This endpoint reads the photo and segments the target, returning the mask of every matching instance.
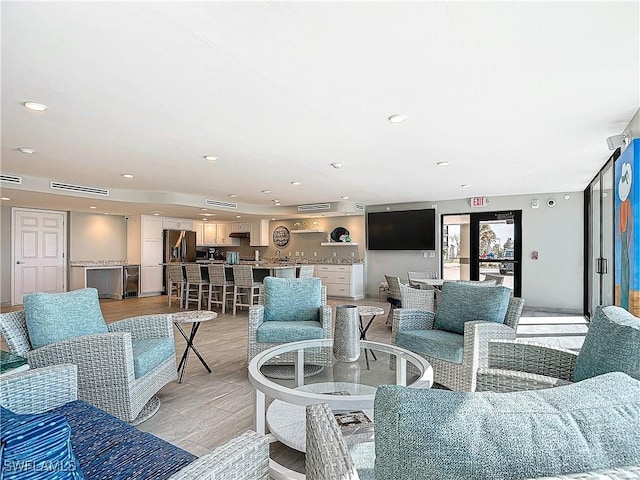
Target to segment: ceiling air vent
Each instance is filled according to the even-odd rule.
[[[237,209],[237,203],[221,201],[209,199],[205,199],[205,203],[207,206],[218,207],[234,209]]]
[[[362,211],[366,210],[365,209],[364,205],[358,204],[356,202],[355,206],[356,210]]]
[[[13,175],[1,174],[0,175],[0,181],[7,183],[16,184],[22,184],[22,177]]]
[[[323,211],[328,210],[332,207],[330,203],[321,203],[319,204],[315,204],[299,205],[298,207],[298,211],[302,212]]]
[[[68,184],[56,182],[51,182],[50,187],[51,189],[67,191],[92,194],[94,195],[109,196],[109,190],[101,188],[78,185]]]

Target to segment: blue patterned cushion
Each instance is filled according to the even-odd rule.
[[[504,323],[505,316],[508,308],[511,291],[509,288],[501,286],[485,287],[454,282],[444,282],[434,322],[434,328],[454,333],[464,334],[464,323],[471,321],[486,321],[498,323]]]
[[[132,345],[134,364],[134,374],[135,378],[140,378],[170,357],[175,354],[175,347],[173,338],[165,337],[167,338],[160,338],[137,340],[132,340]]]
[[[71,440],[71,429],[64,416],[50,413],[38,414],[24,414],[18,415],[0,406],[0,428],[2,436],[2,441],[0,447],[2,462],[0,476],[3,480],[79,480],[84,478],[78,461],[72,449]]]
[[[141,479],[148,480],[164,480],[195,460],[195,456],[151,434],[140,431],[115,417],[97,408],[82,401],[73,401],[51,411],[65,416],[71,428],[71,440],[86,479],[109,480]]]
[[[290,279],[286,278],[266,277],[263,282],[264,286],[264,302],[265,308],[264,321],[307,321],[318,320],[321,303],[321,279],[317,278]]]
[[[640,318],[634,316],[623,308],[615,306],[602,307],[598,306],[592,319],[582,347],[577,357],[572,380],[577,381],[614,371],[620,371],[640,380]]]
[[[97,289],[93,288],[87,288],[68,292],[52,294],[44,293],[32,293],[24,295],[23,301],[27,327],[31,344],[34,349],[74,337],[108,332],[100,307]]]
[[[324,336],[324,332],[319,321],[270,321],[264,322],[257,328],[257,341],[260,343],[282,343],[299,341],[317,339],[322,339]]]
[[[637,438],[640,427],[640,382],[622,373],[611,373],[569,385],[549,389],[508,393],[480,392],[455,392],[431,389],[415,389],[397,386],[380,386],[375,397],[375,431],[376,453],[375,478],[397,478],[418,480],[505,479],[534,478],[640,464],[640,443]]]
[[[445,361],[457,363],[462,363],[463,355],[464,336],[456,333],[447,332],[442,330],[424,330],[406,331],[400,330],[396,336],[396,345],[410,351],[434,357]]]

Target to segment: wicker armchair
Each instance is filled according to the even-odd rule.
[[[75,365],[64,364],[34,369],[20,373],[9,373],[0,377],[0,405],[16,413],[25,414],[43,413],[78,399],[77,390],[78,383]],[[191,463],[170,477],[169,480],[205,479],[264,480],[269,479],[269,447],[267,438],[252,431],[248,431]],[[132,457],[131,461],[144,461],[144,459]]]
[[[511,298],[503,324],[483,321],[469,321],[464,324],[464,333],[459,340],[462,344],[462,362],[458,362],[432,355],[416,352],[422,356],[432,365],[434,373],[434,382],[453,390],[462,391],[474,391],[476,387],[476,373],[479,368],[487,366],[488,346],[490,340],[515,339],[516,330],[524,305],[524,300],[520,298]],[[423,310],[402,308],[394,310],[391,344],[396,345],[396,339],[399,332],[404,331],[418,332],[428,330],[434,330],[435,313]],[[443,332],[451,336],[456,335]]]
[[[258,300],[258,305],[250,306],[249,311],[247,361],[250,362],[253,357],[261,352],[286,342],[282,341],[278,342],[261,342],[258,338],[258,330],[265,321],[265,288],[269,288],[269,276],[264,281],[268,284],[260,286]],[[323,338],[332,338],[333,328],[332,315],[332,311],[331,307],[327,305],[327,295],[326,286],[321,286],[320,291],[320,304],[321,306],[318,310],[317,321],[321,326],[323,333]],[[305,357],[306,363],[317,365],[327,365],[331,360],[327,349],[318,349],[317,353],[311,353]],[[277,358],[270,361],[270,364],[293,364],[295,351],[290,354],[281,355]],[[311,282],[315,281],[320,282],[318,278],[310,279],[281,279],[292,283],[299,282]],[[287,341],[297,341],[304,340],[305,338],[292,338]],[[277,322],[280,323],[292,323],[290,322]]]
[[[387,284],[389,295],[388,293],[387,302],[390,303],[390,308],[387,316],[386,323],[387,325],[391,325],[393,320],[393,312],[395,308],[402,308],[401,299],[401,295],[400,288],[401,282],[399,277],[393,276],[385,275],[385,279]]]
[[[170,315],[149,315],[129,318],[107,325],[108,333],[81,336],[33,349],[29,337],[24,310],[0,314],[0,333],[12,353],[26,357],[31,368],[38,368],[65,363],[78,365],[78,397],[86,402],[96,406],[127,422],[136,423],[150,417],[159,407],[159,401],[155,395],[163,386],[176,378],[175,355],[172,355],[140,378],[135,378],[132,340],[140,340],[167,337],[173,339],[173,330]]]

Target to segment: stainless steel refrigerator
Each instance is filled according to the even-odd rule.
[[[164,244],[163,263],[187,263],[196,262],[196,231],[174,230],[163,230],[163,240]],[[163,293],[166,293],[166,265],[163,269]]]

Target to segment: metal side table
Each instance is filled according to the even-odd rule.
[[[217,318],[217,313],[209,311],[200,310],[196,311],[187,311],[172,314],[172,321],[187,343],[187,345],[177,368],[179,375],[179,383],[183,383],[184,374],[186,370],[190,351],[194,352],[208,372],[211,373],[211,370],[193,343],[197,332],[202,322],[212,320]],[[188,337],[181,324],[191,323],[192,326]]]

